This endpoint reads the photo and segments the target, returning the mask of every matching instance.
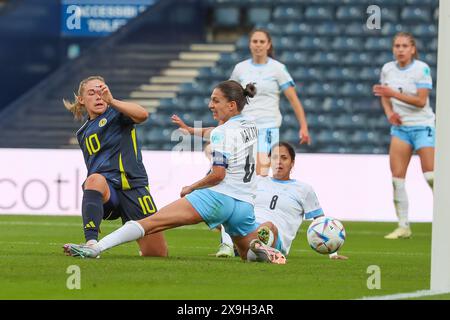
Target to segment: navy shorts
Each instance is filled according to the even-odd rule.
[[[143,187],[127,190],[114,189],[111,184],[108,183],[110,190],[110,199],[103,205],[104,211],[104,220],[115,220],[120,217],[122,219],[122,223],[132,220],[139,220],[147,217],[157,212],[157,208],[151,195],[148,187]]]

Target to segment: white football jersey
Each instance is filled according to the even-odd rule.
[[[283,181],[268,177],[258,177],[255,205],[255,213],[256,221],[260,223],[269,221],[275,224],[278,229],[284,252],[288,254],[292,243],[301,225],[303,219],[311,219],[323,215],[323,211],[320,205],[317,197],[312,187],[305,183],[294,180]]]
[[[267,64],[254,64],[251,58],[237,64],[234,69],[229,80],[234,80],[240,83],[244,88],[249,83],[254,83],[257,91],[255,97],[249,99],[249,104],[244,107],[242,114],[252,119],[256,122],[258,128],[277,128],[281,126],[282,117],[279,106],[280,92],[291,86],[295,86],[294,82],[287,70],[285,65],[273,59],[269,58]]]
[[[257,129],[255,123],[242,115],[238,115],[230,119],[225,123],[213,129],[210,136],[213,165],[223,165],[226,169],[226,177],[217,185],[209,188],[209,189],[229,196],[233,198],[253,204],[254,202],[256,187],[255,173],[257,149]]]
[[[424,88],[431,90],[432,88],[432,80],[429,66],[425,63],[419,60],[413,60],[413,62],[404,68],[400,68],[395,60],[385,64],[381,70],[380,83],[404,94],[413,96],[417,94],[417,89]],[[394,98],[390,99],[393,107],[393,111],[400,115],[403,125],[408,126],[435,126],[435,116],[433,111],[431,108],[429,98],[428,98],[425,106],[421,108],[411,105]]]

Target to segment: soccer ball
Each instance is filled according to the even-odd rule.
[[[333,218],[329,217],[319,217],[312,222],[309,227],[307,231],[307,239],[309,244],[313,250],[321,254],[330,254],[336,252],[344,243],[346,235],[344,227],[341,222]]]

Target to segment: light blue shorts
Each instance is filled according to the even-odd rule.
[[[231,236],[245,236],[257,229],[259,224],[255,222],[254,208],[251,204],[211,190],[206,188],[207,189],[202,189],[196,190],[186,196],[186,198],[200,215],[211,230],[221,224],[224,226],[226,232]]]
[[[435,128],[428,126],[391,126],[391,136],[394,136],[411,145],[414,151],[418,150],[425,147],[435,147]]]
[[[273,145],[279,142],[279,128],[260,128],[262,129],[258,129],[258,142],[257,151],[261,153],[269,153]]]

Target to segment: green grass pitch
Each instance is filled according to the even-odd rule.
[[[246,300],[275,299],[353,299],[429,289],[430,273],[431,224],[419,223],[412,225],[413,238],[406,240],[386,240],[382,237],[396,226],[392,223],[378,223],[344,222],[348,237],[340,253],[349,256],[348,261],[334,261],[311,250],[306,242],[305,231],[310,222],[305,222],[293,245],[286,265],[276,265],[241,262],[239,258],[219,259],[211,255],[216,252],[220,236],[218,232],[211,231],[203,224],[170,230],[166,234],[170,254],[170,258],[143,258],[138,256],[137,244],[133,242],[112,249],[102,254],[101,259],[81,259],[64,256],[61,247],[65,242],[82,242],[81,217],[24,216],[0,216],[0,299],[180,299],[184,300],[199,299],[242,299]],[[68,277],[67,268],[76,264],[80,269],[81,289],[69,290],[66,285]],[[381,273],[381,289],[368,290],[367,283],[370,275],[367,270],[370,265],[379,266]],[[119,221],[102,223],[103,236],[121,225]],[[449,294],[438,298],[449,299]]]

